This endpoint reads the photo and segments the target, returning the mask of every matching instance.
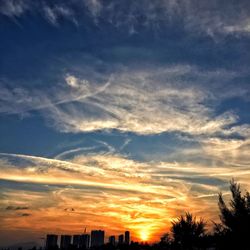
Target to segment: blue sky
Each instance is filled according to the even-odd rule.
[[[229,179],[234,178],[248,189],[250,176],[249,164],[250,138],[250,53],[250,3],[246,1],[195,1],[160,0],[122,1],[81,0],[59,1],[1,0],[0,5],[0,148],[1,222],[4,226],[1,241],[2,245],[7,245],[11,242],[37,241],[47,232],[63,233],[74,221],[74,232],[78,232],[82,227],[77,221],[80,217],[89,228],[108,226],[113,233],[123,229],[130,229],[136,238],[145,233],[152,239],[157,239],[162,228],[167,227],[172,219],[187,210],[217,220],[217,193],[221,190],[227,192]],[[51,222],[44,227],[32,228],[34,220]],[[62,221],[55,215],[68,215],[68,221]],[[120,217],[119,223],[107,224],[116,216]],[[88,201],[88,208],[78,203],[80,199]],[[102,225],[95,224],[96,218],[101,218]],[[26,209],[21,214],[19,209],[5,209],[9,207]],[[74,207],[74,211],[69,211],[67,206]],[[94,206],[99,212],[92,212]],[[208,212],[207,207],[215,207]],[[18,232],[14,238],[13,232]]]

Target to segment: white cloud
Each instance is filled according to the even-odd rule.
[[[13,0],[9,0],[4,2],[0,8],[0,13],[12,17],[19,16],[25,14],[27,10],[31,10],[35,12],[42,12],[45,18],[53,25],[60,25],[60,17],[66,18],[77,25],[85,21],[81,18],[86,8],[92,17],[94,22],[99,25],[99,20],[105,20],[117,27],[125,27],[130,34],[136,33],[140,31],[140,27],[150,27],[157,33],[163,28],[165,24],[169,24],[174,25],[176,21],[181,21],[185,29],[192,33],[202,32],[215,38],[217,34],[249,34],[250,28],[250,19],[249,2],[244,0],[223,2],[219,0],[204,1],[194,0],[179,1],[177,0],[163,0],[155,1],[145,0],[141,2],[133,1],[126,2],[120,1],[110,1],[104,4],[99,0],[72,1],[66,2],[62,5],[57,3],[52,4],[45,1]],[[80,16],[75,14],[80,12]]]
[[[247,133],[248,129],[244,124],[240,126],[233,126],[240,118],[232,111],[226,111],[220,114],[216,114],[214,104],[232,96],[231,85],[226,87],[226,91],[222,92],[217,86],[206,86],[211,82],[217,82],[226,79],[235,78],[235,73],[223,71],[201,71],[197,68],[185,65],[177,65],[166,67],[149,67],[143,70],[137,69],[120,69],[111,74],[104,83],[99,83],[92,79],[81,78],[69,73],[64,78],[65,83],[56,85],[42,92],[35,89],[30,90],[19,88],[1,88],[1,100],[3,104],[0,109],[1,113],[22,113],[34,110],[40,110],[50,125],[63,132],[81,132],[111,129],[117,129],[121,131],[129,131],[140,134],[155,134],[165,132],[182,132],[194,135],[213,135],[217,133],[228,135],[236,132],[242,135]],[[247,94],[234,92],[234,96],[241,96]],[[222,82],[220,86],[225,86]]]
[[[35,110],[40,110],[51,107],[61,104],[65,104],[70,102],[79,101],[84,99],[95,95],[103,91],[110,84],[108,82],[101,84],[92,81],[91,84],[85,79],[78,79],[77,77],[70,75],[66,75],[64,79],[65,83],[61,84],[57,84],[43,91],[34,88],[32,89],[27,89],[15,87],[14,88],[6,87],[4,82],[2,82],[0,89],[1,96],[0,100],[3,104],[0,108],[0,113],[18,114]]]
[[[219,78],[220,74],[217,75],[212,72],[207,72],[205,76],[194,67],[180,66],[156,69],[148,69],[147,71],[135,70],[123,71],[112,74],[109,80],[109,85],[102,91],[91,96],[63,106],[52,106],[46,111],[46,115],[53,124],[58,129],[65,132],[71,132],[92,131],[106,129],[117,129],[123,131],[130,131],[141,134],[154,134],[169,131],[169,132],[178,131],[197,135],[206,134],[223,133],[225,128],[235,123],[239,117],[232,112],[228,112],[215,116],[213,109],[209,104],[215,97],[209,89],[205,89],[198,81],[202,76],[204,84],[212,78]],[[73,76],[68,76],[65,81],[75,89],[80,82],[86,87],[86,81],[77,79]],[[197,82],[190,83],[187,79],[190,75],[195,78]],[[230,130],[226,130],[228,134]]]
[[[82,79],[80,79],[76,77],[73,75],[67,74],[65,78],[65,80],[68,85],[73,88],[77,88],[83,91],[88,92],[91,87],[91,86],[88,80]]]
[[[248,168],[250,164],[250,159],[249,155],[250,151],[250,141],[248,136],[248,139],[244,140],[245,139],[228,139],[210,138],[202,141],[201,144],[204,153],[209,157],[211,161],[218,161],[222,164],[226,166],[235,166]]]
[[[65,79],[68,85],[72,87],[78,87],[78,79],[75,77],[71,75],[67,75]]]
[[[27,0],[9,0],[7,1],[1,1],[0,8],[0,13],[10,17],[17,17],[21,15],[27,10],[29,9],[31,2]]]
[[[57,18],[58,18],[56,13],[49,7],[45,6],[44,9],[45,16],[48,20],[50,22],[55,25],[56,23],[57,25]]]
[[[73,22],[73,23],[77,25],[78,24],[74,16],[73,10],[64,5],[55,5],[54,7],[50,7],[49,5],[44,4],[43,9],[44,15],[47,20],[53,25],[58,26],[59,24],[59,20],[60,18],[64,18],[69,20]]]

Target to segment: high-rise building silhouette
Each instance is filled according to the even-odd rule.
[[[130,232],[129,231],[125,231],[125,244],[130,244]]]
[[[80,240],[79,247],[81,249],[88,249],[90,246],[90,235],[88,234],[83,234],[80,236]]]
[[[71,243],[71,235],[61,235],[61,239],[60,246],[61,249],[66,250],[68,249]]]
[[[101,246],[104,245],[104,240],[105,232],[101,230],[92,230],[91,233],[91,247]]]
[[[56,249],[57,248],[57,244],[58,236],[53,234],[48,234],[46,237],[46,247],[45,245],[46,250],[52,249]]]
[[[118,242],[119,244],[123,244],[124,240],[124,235],[122,234],[118,236]]]
[[[113,246],[115,246],[115,236],[113,235],[109,237],[109,243]]]
[[[80,235],[73,235],[73,244],[74,248],[79,248],[80,244]]]

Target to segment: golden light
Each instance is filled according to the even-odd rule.
[[[146,231],[141,231],[140,233],[140,237],[142,241],[148,241],[149,237],[149,233]]]

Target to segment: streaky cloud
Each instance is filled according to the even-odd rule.
[[[203,33],[213,38],[223,35],[249,35],[250,29],[249,15],[250,14],[248,1],[241,0],[236,2],[230,0],[226,2],[218,0],[207,1],[191,0],[186,1],[170,0],[156,0],[158,1],[142,0],[143,4],[136,1],[110,1],[107,3],[100,0],[72,1],[52,2],[48,1],[10,0],[3,2],[0,9],[0,13],[13,19],[26,14],[30,11],[42,16],[53,26],[59,26],[63,19],[67,20],[77,26],[84,25],[86,15],[96,26],[102,26],[100,20],[105,20],[105,22],[118,28],[122,27],[127,29],[128,34],[132,35],[140,32],[142,28],[151,30],[156,33],[164,32],[168,25],[175,25],[175,23],[181,23],[184,29],[191,33]]]

